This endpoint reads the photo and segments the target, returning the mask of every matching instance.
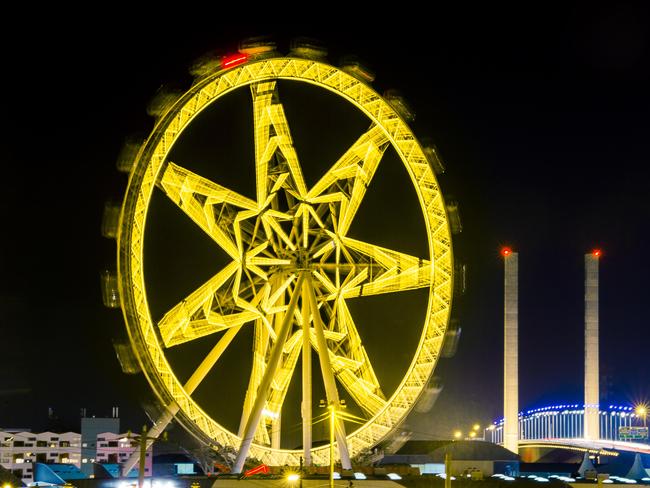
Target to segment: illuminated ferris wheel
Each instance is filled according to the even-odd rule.
[[[381,441],[404,420],[427,384],[438,359],[449,318],[452,295],[452,250],[446,208],[431,165],[435,163],[435,151],[420,146],[395,102],[379,95],[356,71],[332,66],[307,50],[294,50],[287,56],[259,46],[225,58],[161,113],[154,129],[135,155],[117,229],[119,294],[131,345],[150,384],[167,411],[151,431],[158,434],[172,418],[213,446],[230,446],[239,452],[233,471],[240,472],[248,456],[273,465],[297,465],[302,456],[307,464],[329,464],[329,445],[312,446],[312,411],[319,399],[312,398],[312,382],[322,380],[327,402],[337,405],[343,392],[363,414],[360,423],[351,428],[339,419],[335,428],[337,450],[344,468],[349,468],[351,458]],[[145,279],[145,236],[152,197],[162,194],[203,232],[227,255],[227,262],[205,282],[159,317],[152,316]],[[256,194],[247,196],[170,160],[171,150],[198,116],[209,107],[221,103],[225,95],[242,89],[251,93],[253,111],[254,161],[250,161]],[[302,83],[335,94],[366,117],[369,126],[328,168],[313,185],[308,185],[302,169],[310,162],[301,160],[293,141],[291,127],[283,105],[282,82]],[[364,345],[364,334],[370,333],[354,320],[349,303],[367,297],[424,288],[428,294],[423,324],[404,324],[422,331],[409,364],[395,391],[385,391],[373,367],[373,361]],[[428,242],[428,256],[414,256],[355,238],[349,231],[365,196],[373,190],[373,178],[388,147],[392,146],[412,182],[412,188],[397,188],[385,199],[398,199],[403,191],[416,193]],[[192,397],[197,388],[244,329],[252,328],[250,377],[222,379],[247,383],[238,430],[229,429],[208,413]],[[279,428],[292,377],[300,375],[302,449],[283,448]],[[212,340],[211,348],[186,380],[181,381],[168,358],[168,352],[199,340]]]

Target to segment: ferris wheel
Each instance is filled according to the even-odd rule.
[[[224,59],[160,114],[155,127],[134,158],[116,232],[118,247],[117,287],[131,345],[148,381],[167,411],[149,434],[155,437],[173,417],[210,446],[229,446],[239,452],[233,470],[240,473],[248,456],[273,465],[297,465],[302,457],[306,465],[330,463],[329,445],[312,445],[313,408],[312,383],[322,380],[328,405],[338,405],[343,392],[364,415],[352,429],[340,419],[335,424],[336,447],[343,467],[350,469],[353,456],[376,445],[403,421],[427,385],[439,357],[450,314],[453,272],[450,230],[445,204],[432,167],[436,153],[419,145],[396,101],[380,96],[356,70],[331,66],[322,58],[297,49],[285,56],[270,48],[245,50]],[[227,255],[226,265],[159,317],[152,315],[145,278],[145,238],[153,195],[163,196]],[[172,149],[207,108],[220,104],[225,96],[245,89],[252,99],[254,161],[249,161],[254,179],[255,195],[246,195],[170,160]],[[302,83],[337,96],[367,118],[369,128],[332,162],[313,185],[308,184],[302,170],[310,163],[299,158],[283,103],[282,82]],[[395,189],[388,200],[408,191],[417,195],[428,247],[428,256],[411,255],[353,237],[350,230],[387,149],[392,146],[413,185]],[[405,372],[394,391],[386,391],[373,367],[381,358],[372,358],[364,344],[365,328],[354,319],[349,302],[422,288],[428,293],[422,323],[403,324],[422,331]],[[229,429],[200,405],[192,395],[245,328],[252,328],[250,375],[222,379],[247,383],[239,429]],[[279,426],[292,377],[299,375],[302,449],[289,449],[282,445]],[[186,380],[180,381],[167,353],[198,340],[212,340],[211,348]]]

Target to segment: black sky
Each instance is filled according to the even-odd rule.
[[[431,414],[415,417],[411,426],[420,433],[444,435],[475,420],[485,423],[501,415],[502,275],[499,247],[507,243],[520,253],[521,408],[531,408],[549,403],[582,401],[583,254],[597,246],[604,250],[601,266],[601,374],[607,377],[606,401],[627,403],[650,398],[648,277],[650,125],[650,14],[642,4],[614,3],[607,6],[571,2],[560,8],[529,9],[498,7],[435,8],[430,12],[380,12],[364,24],[360,15],[333,14],[316,22],[283,23],[259,18],[246,21],[243,11],[169,14],[158,19],[112,13],[104,23],[78,24],[55,17],[24,25],[21,38],[4,39],[2,171],[4,186],[0,199],[3,218],[1,315],[0,426],[43,428],[50,405],[76,430],[78,409],[85,406],[99,416],[119,404],[127,428],[143,420],[139,403],[148,397],[144,379],[121,375],[110,341],[123,329],[120,313],[102,308],[98,272],[111,262],[115,250],[99,233],[103,201],[120,197],[127,180],[115,171],[115,161],[125,136],[150,130],[153,122],[144,112],[148,100],[163,83],[188,88],[187,67],[195,57],[212,50],[222,55],[235,49],[239,40],[252,35],[275,35],[282,41],[297,35],[319,38],[329,47],[334,64],[344,54],[355,53],[377,72],[376,89],[399,88],[418,114],[413,125],[418,136],[432,138],[446,162],[447,171],[439,180],[444,193],[459,200],[464,230],[454,241],[455,254],[468,265],[468,291],[453,304],[463,330],[457,356],[440,362],[437,372],[446,387]]]

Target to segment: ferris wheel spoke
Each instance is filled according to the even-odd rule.
[[[346,237],[341,237],[340,244],[350,253],[358,253],[361,263],[352,268],[358,279],[352,280],[334,294],[327,296],[328,300],[333,300],[339,295],[345,298],[350,298],[397,292],[428,287],[433,284],[433,268],[430,261],[419,258],[403,253],[353,239]],[[363,279],[359,278],[358,273],[364,273]],[[340,267],[345,270],[347,264]]]
[[[275,80],[256,83],[251,86],[253,101],[256,174],[258,209],[267,207],[269,194],[281,187],[289,191],[294,191],[303,198],[307,192],[301,169],[292,139],[283,106],[280,104]]]
[[[229,254],[232,259],[239,259],[241,251],[233,240],[231,227],[240,211],[249,212],[257,210],[257,204],[252,200],[170,162],[167,166],[158,184],[169,198],[223,249]]]
[[[338,195],[340,202],[340,209],[337,225],[337,233],[342,236],[346,235],[374,175],[385,150],[388,145],[388,138],[383,130],[378,125],[373,125],[368,131],[361,136],[310,190],[307,197],[310,201],[323,202],[324,194],[327,190]]]
[[[232,262],[225,267],[200,287],[166,313],[158,323],[161,336],[166,347],[170,347],[185,342],[243,323],[251,319],[246,316],[235,314],[223,315],[212,312],[212,304],[216,294],[237,272],[240,264]]]
[[[254,327],[253,352],[252,368],[249,382],[244,401],[238,434],[241,438],[243,434],[246,423],[255,398],[255,393],[258,389],[265,370],[268,357],[268,347],[270,343],[269,333],[270,334],[269,328],[260,320],[256,320]]]
[[[342,362],[340,369],[336,373],[337,377],[358,405],[373,417],[386,405],[386,400],[367,353],[361,339],[360,335],[345,301],[343,298],[339,298],[334,305],[338,329],[346,335],[347,340],[340,342],[338,348],[331,352],[340,356],[345,356],[352,360],[349,364]]]

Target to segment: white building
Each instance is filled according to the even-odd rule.
[[[16,477],[21,478],[24,483],[32,483],[34,474],[33,463],[37,462],[46,463],[69,463],[81,467],[81,434],[69,432],[59,434],[51,432],[36,433],[26,432],[0,431],[0,463],[4,468],[13,472]]]
[[[101,463],[124,463],[129,458],[131,454],[139,449],[139,440],[128,433],[118,434],[107,432],[97,434],[97,439],[96,462]],[[151,476],[152,472],[152,446],[150,446],[146,453],[145,464],[145,476]],[[137,463],[134,469],[138,469]]]

